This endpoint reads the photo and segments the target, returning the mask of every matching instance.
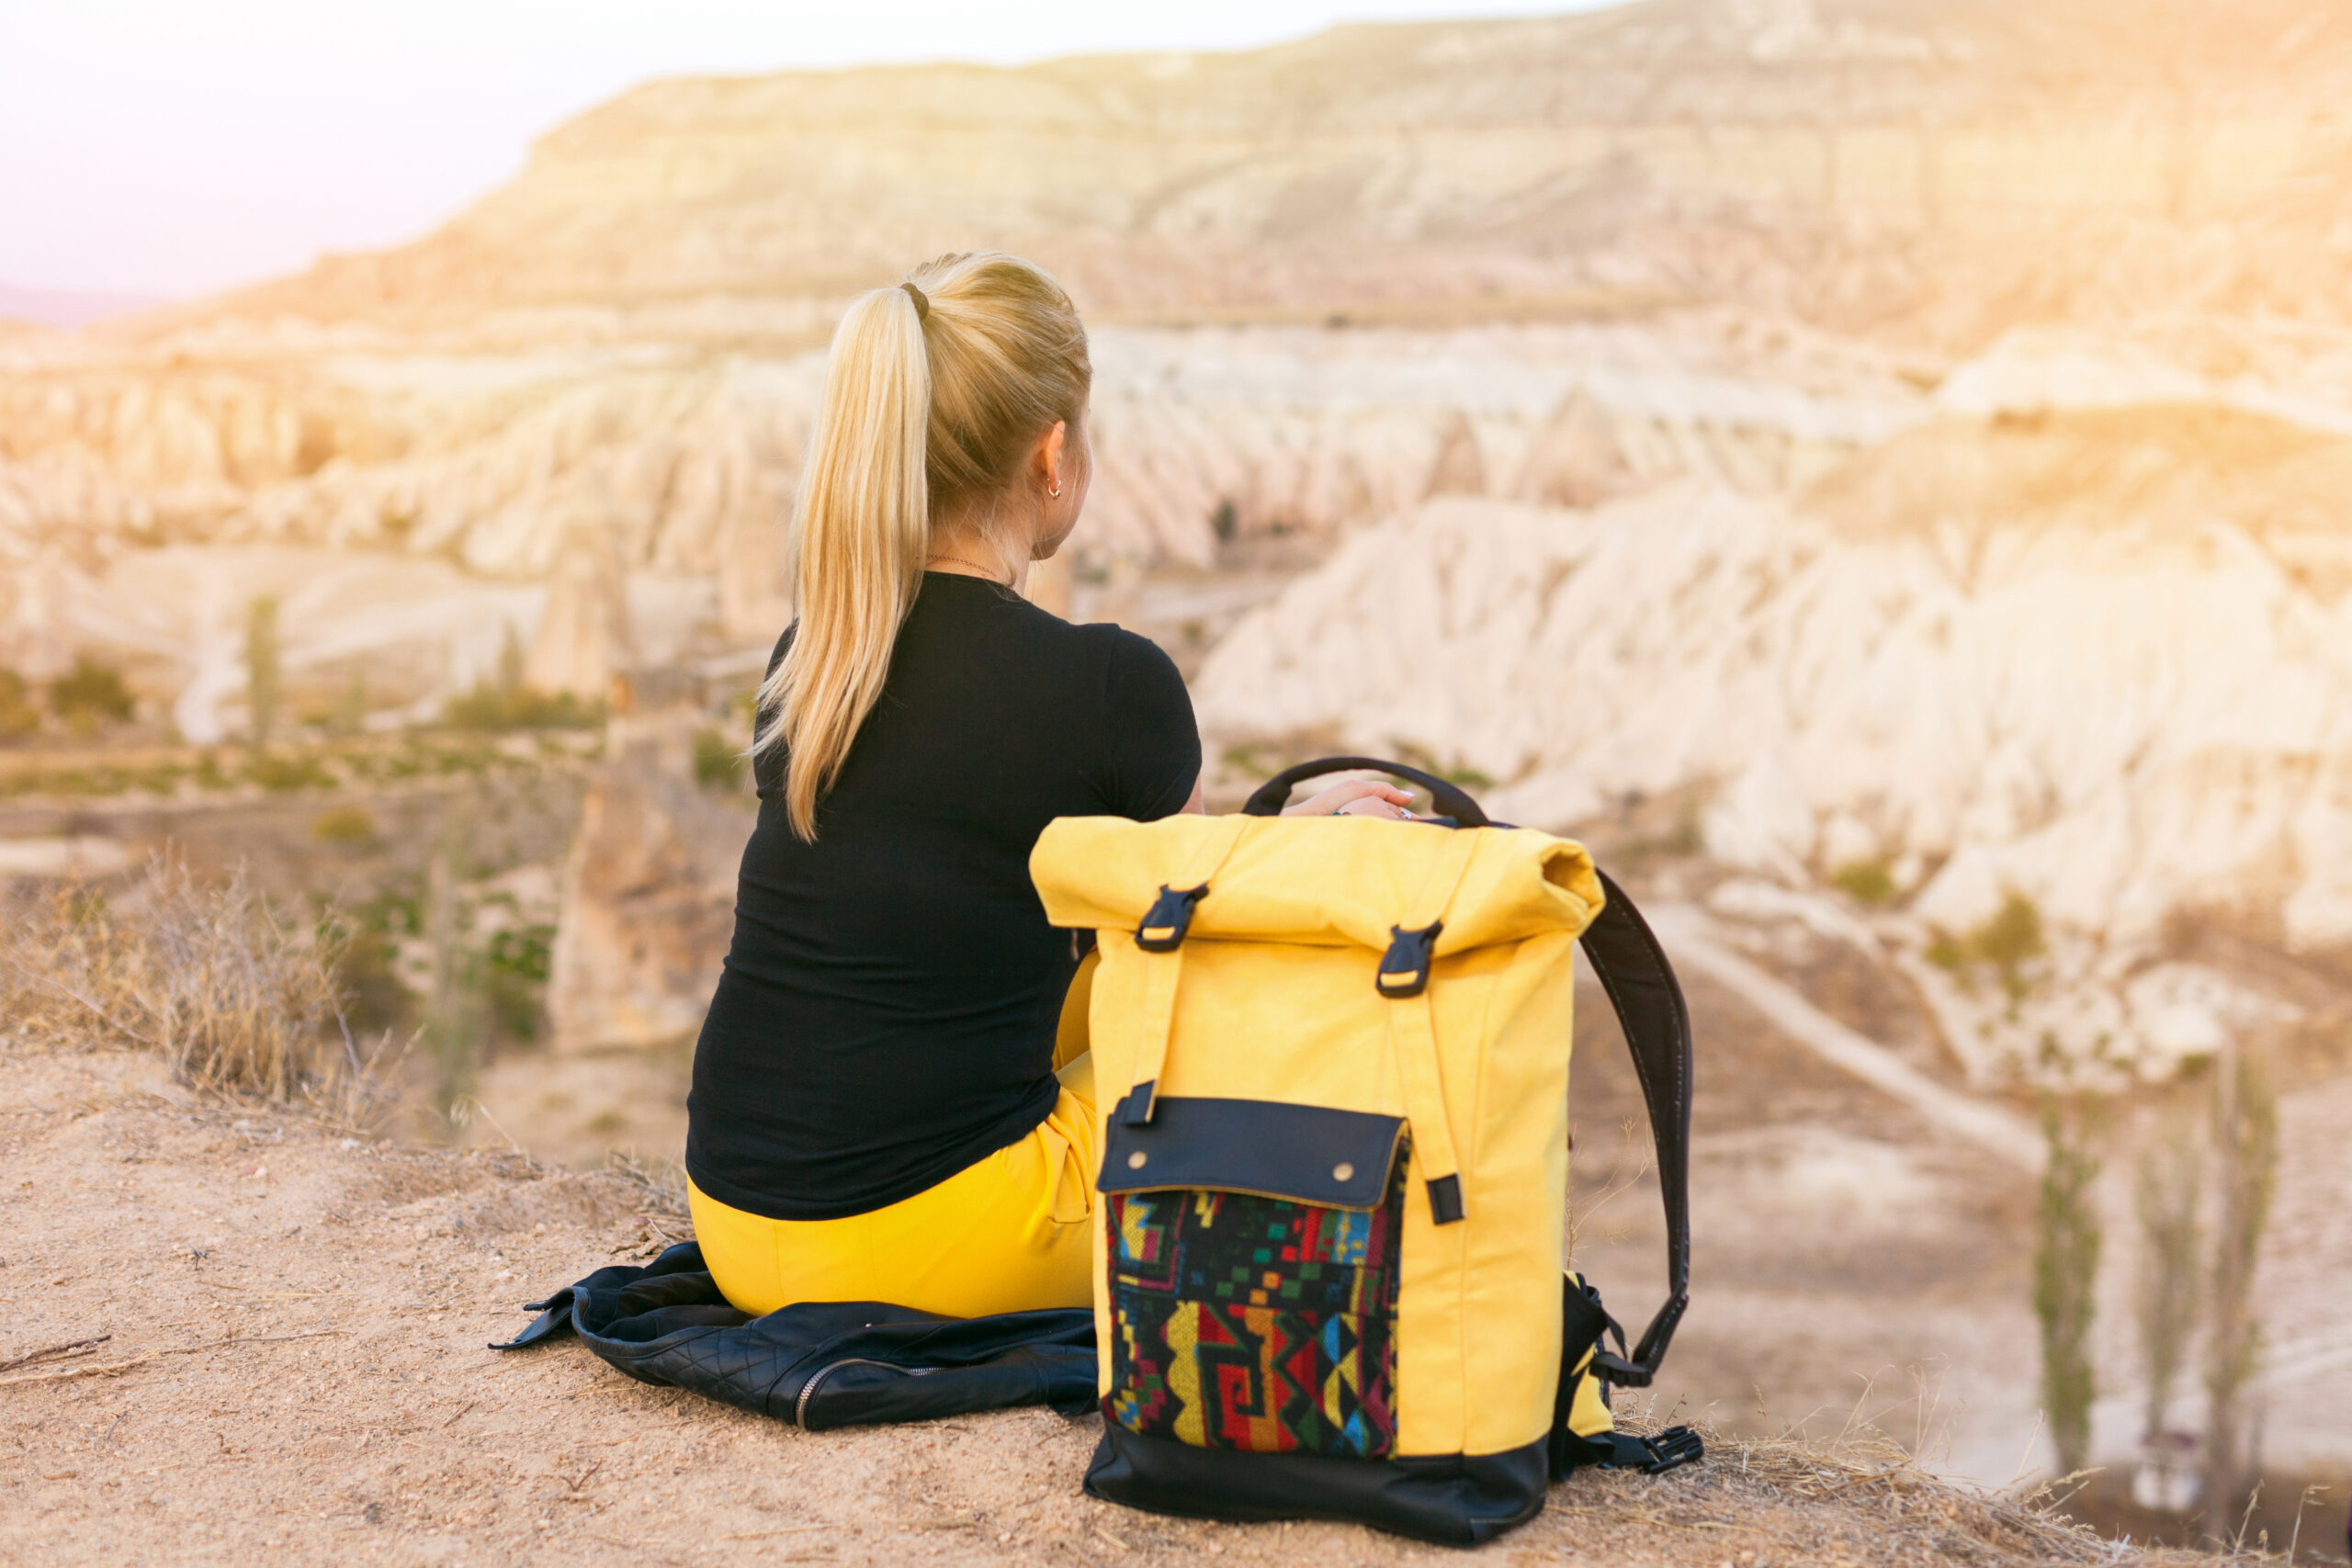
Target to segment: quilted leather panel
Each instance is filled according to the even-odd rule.
[[[819,1429],[853,1425],[910,1421],[1042,1403],[1070,1413],[1093,1408],[1096,1373],[1091,1313],[1081,1310],[1042,1311],[956,1320],[878,1303],[803,1303],[755,1318],[729,1305],[704,1266],[697,1243],[672,1247],[650,1266],[605,1268],[548,1297],[538,1318],[498,1349],[520,1349],[573,1334],[615,1368],[647,1383],[684,1388],[744,1410]]]

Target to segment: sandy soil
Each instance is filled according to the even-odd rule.
[[[0,1052],[0,1127],[10,1178],[0,1196],[0,1303],[9,1308],[0,1362],[73,1340],[111,1337],[80,1352],[0,1370],[0,1430],[13,1452],[0,1481],[0,1558],[20,1562],[1397,1562],[1453,1556],[1340,1525],[1221,1526],[1140,1516],[1084,1498],[1077,1486],[1097,1425],[1030,1411],[910,1427],[812,1435],[621,1377],[573,1344],[506,1356],[484,1348],[526,1322],[518,1302],[659,1240],[641,1190],[611,1176],[557,1173],[510,1156],[421,1150],[345,1139],[316,1124],[194,1100],[138,1055],[40,1053],[20,1044]],[[1897,1529],[1879,1492],[1837,1471],[1743,1464],[1728,1446],[1707,1466],[1663,1478],[1587,1474],[1557,1489],[1546,1515],[1483,1554],[1492,1562],[1703,1564],[1951,1560],[1955,1501],[1931,1491]]]

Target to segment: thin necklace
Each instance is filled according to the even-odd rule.
[[[996,572],[1002,568],[992,569],[981,563],[951,554],[934,553],[927,557],[926,564],[940,561],[948,561],[971,567],[979,571],[989,581],[1001,586],[1010,586],[1010,584],[998,577]]]

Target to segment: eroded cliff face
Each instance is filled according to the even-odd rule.
[[[245,602],[226,584],[251,576],[246,596],[289,588],[255,564],[268,552],[306,551],[322,572],[284,620],[288,671],[301,677],[365,653],[370,627],[383,654],[428,678],[384,684],[417,702],[479,679],[506,626],[530,650],[533,684],[597,696],[616,669],[766,644],[788,618],[780,543],[822,364],[819,350],[775,360],[671,350],[535,357],[373,354],[209,380],[205,392],[147,385],[123,362],[27,370],[7,389],[26,414],[0,475],[0,541],[24,566],[0,594],[0,661],[46,673],[85,649],[135,660],[169,686],[184,733],[215,739],[231,727],[210,697],[183,700],[220,655],[232,659]],[[1921,416],[1924,400],[1880,350],[1713,311],[1667,323],[1360,332],[1313,328],[1098,332],[1092,423],[1101,467],[1075,550],[1082,572],[1171,561],[1213,570],[1225,545],[1280,533],[1320,547],[1437,492],[1584,501],[1693,472],[1758,493],[1801,482]],[[383,398],[369,447],[338,447],[321,410],[356,405],[371,387]],[[320,551],[412,563],[372,582],[367,604],[342,603],[335,584],[357,581]],[[512,586],[487,634],[461,601]],[[410,643],[454,636],[438,684]],[[155,592],[174,570],[231,561],[177,595]],[[401,617],[379,613],[388,585],[407,582],[418,596]]]
[[[1906,962],[1941,1010],[1955,1051],[1984,1077],[2033,1069],[2047,1051],[2159,1073],[2271,1004],[2219,978],[2165,968],[2176,917],[2215,912],[2296,953],[2352,953],[2352,538],[2314,513],[2352,473],[2352,441],[2254,416],[2166,408],[1937,421],[1902,435],[1792,497],[1755,498],[1694,480],[1582,512],[1445,498],[1365,534],[1237,628],[1212,655],[1196,690],[1204,725],[1237,739],[1319,731],[1370,751],[1419,750],[1498,780],[1489,803],[1504,818],[1571,830],[1647,797],[1683,797],[1714,862],[1745,874],[1724,894],[1736,913],[1757,912],[1762,885],[1807,895],[1839,881],[1867,888],[1869,942]],[[2030,900],[2046,929],[2047,984],[1966,988],[1926,961],[1996,918],[2012,895]]]

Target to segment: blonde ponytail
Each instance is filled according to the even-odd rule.
[[[787,750],[783,801],[793,833],[813,842],[819,802],[839,775],[858,732],[881,694],[897,632],[916,601],[936,521],[952,511],[992,535],[996,506],[1031,442],[1055,423],[1082,418],[1091,376],[1085,333],[1067,294],[1042,270],[1013,256],[980,252],[944,256],[913,270],[902,285],[867,292],[850,306],[832,340],[820,409],[793,515],[789,547],[798,620],[790,650],[761,688],[755,754],[782,744]]]

